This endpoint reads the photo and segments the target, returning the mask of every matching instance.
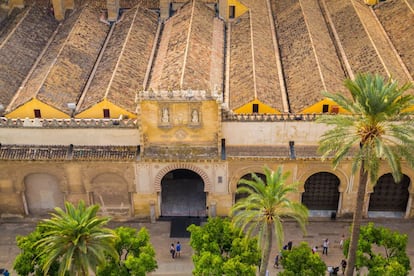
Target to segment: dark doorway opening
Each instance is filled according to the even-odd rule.
[[[391,212],[403,212],[405,213],[407,206],[409,195],[408,187],[410,183],[410,178],[404,174],[400,183],[395,183],[392,174],[385,174],[379,178],[374,188],[374,192],[371,194],[370,198],[368,211]]]
[[[324,212],[319,212],[322,216],[329,215],[330,216],[332,212],[336,212],[338,208],[339,196],[340,196],[339,189],[340,181],[338,177],[331,173],[325,172],[321,172],[311,175],[305,182],[305,191],[302,195],[302,203],[311,211],[329,211],[324,215]],[[313,212],[315,213],[310,215],[316,215],[316,217],[318,212]]]
[[[177,169],[166,174],[161,181],[161,213],[162,217],[206,217],[207,214],[206,209],[206,194],[204,191],[204,183],[201,177],[196,173],[190,170],[184,169]]]
[[[235,196],[235,202],[243,198],[245,198],[249,195],[245,193],[236,193]],[[245,175],[240,179],[243,179],[251,181],[253,180],[252,175],[251,173]],[[258,177],[264,181],[265,184],[266,182],[266,176],[264,174],[260,173],[255,173]],[[239,184],[238,182],[237,187],[238,188],[242,186],[246,186],[246,184]]]

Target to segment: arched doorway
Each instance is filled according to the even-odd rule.
[[[54,210],[55,206],[56,207],[64,208],[64,195],[60,189],[58,184],[58,180],[55,176],[47,174],[39,173],[34,173],[36,174],[31,174],[25,177],[24,181],[25,189],[25,196],[27,204],[29,214],[34,215],[46,215]]]
[[[128,191],[128,186],[126,182],[120,175],[113,173],[104,173],[95,177],[91,182],[92,188],[91,194],[93,203],[101,206],[100,211],[101,214],[113,216],[130,216],[130,205],[131,207],[130,199]]]
[[[392,216],[403,217],[406,211],[409,195],[408,188],[410,184],[410,179],[407,175],[403,175],[403,177],[400,183],[395,183],[391,173],[383,175],[379,178],[370,197],[368,210],[368,214],[370,217],[381,216]]]
[[[161,181],[161,216],[177,216],[200,217],[206,217],[206,194],[204,191],[204,183],[202,178],[196,173],[190,170],[184,169],[176,169],[166,174]]]
[[[235,192],[235,202],[236,202],[241,199],[247,197],[247,194],[245,193],[236,193],[237,189]],[[256,175],[260,178],[266,183],[266,176],[264,174],[255,172]],[[241,179],[249,180],[253,180],[252,175],[250,172],[249,174],[244,175]],[[238,189],[241,185],[242,186],[246,184],[239,184],[238,182],[237,187]]]
[[[310,212],[310,216],[330,216],[332,212],[336,212],[338,208],[338,204],[340,195],[339,190],[340,181],[338,177],[331,173],[325,172],[320,172],[310,176],[305,182],[304,187],[305,191],[302,195],[302,203],[308,208]]]

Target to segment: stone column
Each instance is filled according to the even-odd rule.
[[[111,22],[116,22],[118,18],[119,12],[119,0],[107,0],[107,10],[108,16],[107,20]]]

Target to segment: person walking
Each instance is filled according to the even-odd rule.
[[[277,254],[274,261],[274,268],[277,268],[278,270],[279,266],[279,254]]]
[[[341,250],[343,247],[344,243],[345,235],[342,235],[340,242],[340,245],[339,243]]]
[[[175,252],[176,254],[174,243],[172,243],[170,247],[170,253],[173,259],[175,258]]]
[[[343,258],[341,262],[342,274],[344,274],[347,264],[347,261],[344,259]]]
[[[328,255],[328,251],[329,241],[330,240],[326,239],[323,241],[323,250],[322,254]]]
[[[180,257],[181,247],[181,245],[179,241],[177,241],[176,248],[176,257]]]

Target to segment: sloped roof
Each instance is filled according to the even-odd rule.
[[[136,7],[124,12],[122,21],[116,24],[107,45],[103,50],[102,58],[98,66],[90,86],[80,103],[79,113],[105,98],[125,109],[131,112],[135,112],[135,95],[138,90],[142,90],[147,67],[155,41],[158,23],[158,17],[155,13],[137,6]]]
[[[29,72],[44,48],[47,44],[49,39],[52,35],[58,24],[50,14],[39,6],[32,6],[25,9],[14,17],[10,18],[10,22],[4,25],[4,29],[0,32],[0,103],[6,107],[10,102]]]
[[[249,98],[256,98],[263,103],[278,110],[283,111],[282,94],[278,70],[278,58],[276,48],[277,48],[272,17],[269,11],[266,0],[243,0],[242,3],[249,8],[249,21],[250,28],[249,32],[243,33],[233,33],[230,41],[239,41],[235,35],[243,35],[250,40],[249,42],[251,49],[250,51],[237,53],[235,47],[233,52],[235,56],[230,56],[231,70],[237,70],[243,61],[250,61],[250,58],[237,57],[238,54],[252,55],[251,60],[252,64],[253,84],[253,88],[250,92]],[[236,102],[238,101],[234,98],[239,96],[238,91],[230,86],[230,98]],[[242,77],[231,73],[233,77],[235,77],[239,83]],[[235,27],[235,23],[232,27]]]
[[[212,90],[216,88],[221,88],[222,80],[222,74],[213,71],[224,70],[211,65],[220,64],[224,58],[224,49],[218,49],[216,44],[223,45],[224,31],[223,25],[219,23],[215,17],[215,12],[203,3],[199,1],[193,1],[186,4],[177,11],[177,13],[166,21],[153,68],[151,74],[149,88],[155,90],[179,89]],[[220,87],[214,87],[215,82]]]
[[[34,71],[26,85],[20,92],[16,98],[10,109],[14,109],[33,98],[35,98],[60,110],[69,113],[70,111],[66,103],[77,102],[84,86],[87,81],[107,34],[108,26],[99,21],[99,12],[87,6],[74,12],[68,19],[64,21],[58,33],[45,54],[40,61],[39,65]]]
[[[278,34],[281,57],[285,79],[290,111],[296,113],[307,107],[316,103],[322,99],[321,91],[326,90],[318,66],[318,60],[315,54],[313,43],[317,43],[323,47],[331,46],[330,50],[335,50],[332,45],[326,26],[324,28],[313,20],[317,19],[315,15],[310,12],[309,17],[305,19],[304,14],[302,10],[300,1],[292,1],[282,0],[282,1],[272,1],[272,9]],[[306,20],[312,21],[314,28],[320,27],[318,31],[321,31],[321,37],[316,37],[312,41]],[[340,71],[340,67],[333,73],[337,73],[339,77],[343,79],[344,73]],[[338,56],[328,57],[339,66]],[[321,59],[324,52],[319,53]],[[334,56],[337,53],[333,52]]]

